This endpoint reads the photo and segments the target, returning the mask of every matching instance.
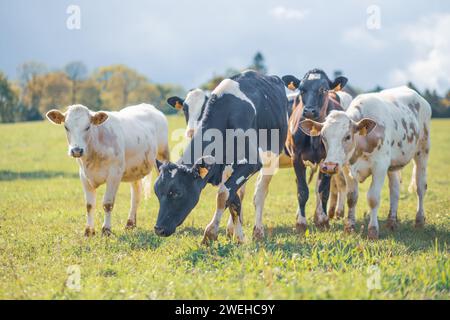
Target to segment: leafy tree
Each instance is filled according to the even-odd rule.
[[[266,74],[267,72],[267,68],[265,64],[265,59],[262,53],[261,52],[257,52],[254,57],[252,65],[249,68],[257,71],[263,74]]]
[[[16,120],[17,104],[18,99],[17,95],[13,90],[4,74],[0,72],[0,118],[1,122],[13,122]]]
[[[71,100],[71,104],[75,104],[77,99],[77,93],[80,80],[81,81],[85,79],[87,75],[87,69],[83,62],[77,61],[69,63],[65,66],[64,70],[68,78],[71,80],[72,84]]]
[[[42,83],[39,79],[39,76],[43,75],[46,71],[46,66],[38,62],[30,61],[31,62],[26,62],[19,66],[17,70],[18,74],[19,82],[22,89],[21,101],[30,108],[34,108],[39,109],[40,105],[41,98],[43,93],[43,87]]]
[[[55,108],[59,108],[71,104],[70,94],[72,85],[70,80],[67,75],[63,72],[51,72],[39,77],[39,80],[42,84],[43,89],[42,94],[41,101],[39,109],[41,112],[43,114],[49,110]]]

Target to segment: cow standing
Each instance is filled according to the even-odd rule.
[[[101,233],[108,236],[111,232],[111,215],[120,181],[131,182],[131,206],[126,227],[131,228],[136,227],[136,213],[140,201],[142,185],[141,180],[150,174],[157,158],[161,160],[169,160],[168,135],[168,125],[165,116],[153,106],[148,104],[140,105],[127,107],[118,112],[93,112],[81,105],[71,105],[65,113],[55,110],[49,111],[46,115],[51,122],[57,124],[64,124],[69,146],[69,155],[77,159],[80,177],[85,195],[87,214],[87,225],[85,229],[85,236],[95,235],[94,222],[94,216],[96,201],[96,189],[101,185],[106,183],[106,190],[103,201],[103,206],[105,217]]]
[[[380,195],[386,175],[389,179],[390,197],[390,208],[388,220],[388,227],[395,229],[397,222],[397,215],[400,187],[400,170],[414,159],[414,167],[411,185],[416,188],[418,200],[416,219],[416,227],[424,226],[425,219],[423,202],[427,186],[427,164],[430,148],[430,130],[431,108],[428,102],[415,91],[407,87],[400,87],[375,93],[359,95],[353,102],[347,112],[332,112],[323,124],[306,119],[301,125],[302,129],[305,133],[314,136],[321,136],[327,150],[327,156],[322,166],[321,170],[330,174],[343,171],[345,175],[348,188],[348,220],[346,226],[347,231],[353,230],[355,225],[355,210],[358,197],[358,182],[362,182],[371,175],[372,181],[367,195],[367,199],[370,209],[370,220],[368,228],[368,237],[373,240],[379,237],[378,210],[380,203]]]
[[[155,191],[160,201],[160,209],[155,230],[158,235],[165,236],[171,235],[197,204],[201,190],[209,183],[220,186],[217,196],[217,207],[214,217],[205,230],[204,242],[216,239],[220,220],[224,210],[228,207],[231,213],[233,224],[233,230],[229,230],[241,243],[244,238],[242,230],[241,201],[238,191],[254,173],[259,171],[267,159],[278,157],[282,152],[287,133],[287,108],[288,102],[282,80],[274,76],[265,76],[253,71],[247,71],[231,78],[223,80],[213,92],[210,99],[208,99],[200,125],[181,160],[178,164],[170,163],[160,165],[160,175],[155,184]],[[279,132],[276,141],[268,141],[267,145],[263,145],[259,139],[247,141],[248,145],[244,153],[235,152],[232,161],[221,164],[208,162],[205,158],[192,158],[193,151],[188,159],[184,156],[199,143],[204,154],[207,145],[203,139],[203,132],[210,130],[219,131],[224,138],[228,129],[239,131],[236,141],[242,138],[246,139],[244,132],[253,130],[257,133],[263,130]],[[255,224],[255,229],[262,228],[262,218],[257,216]],[[224,144],[224,155],[231,153],[228,146]],[[255,164],[248,160],[252,158],[256,159]]]
[[[300,80],[291,75],[282,77],[286,87],[292,90],[298,89],[300,93],[289,121],[289,131],[286,146],[291,156],[297,180],[298,209],[297,214],[296,228],[299,233],[305,232],[307,227],[305,208],[310,195],[306,178],[306,166],[317,167],[326,156],[325,148],[320,139],[315,137],[310,137],[303,132],[300,127],[301,120],[312,119],[320,122],[325,120],[326,115],[333,110],[343,110],[340,100],[344,105],[351,100],[351,96],[338,92],[347,84],[347,78],[340,76],[331,82],[325,72],[319,69],[312,69]],[[330,175],[319,172],[316,188],[316,208],[314,218],[315,225],[322,228],[328,226],[327,206],[330,190]],[[333,179],[334,186],[329,216],[333,216],[336,212],[337,217],[343,216],[345,197],[345,180],[341,174]]]

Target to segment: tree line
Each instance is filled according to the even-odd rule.
[[[18,67],[18,81],[11,81],[0,71],[0,122],[7,123],[12,122],[41,120],[47,111],[54,108],[60,108],[77,103],[88,106],[92,110],[119,110],[125,106],[146,102],[154,104],[165,113],[172,113],[176,111],[165,103],[167,98],[173,95],[182,95],[186,92],[181,86],[173,84],[160,84],[152,82],[146,77],[138,72],[124,65],[112,65],[99,68],[90,73],[82,62],[76,61],[68,64],[59,70],[49,71],[45,65],[37,62],[26,62]],[[411,83],[407,84],[420,93],[431,104],[433,111],[433,117],[450,117],[450,89],[445,96],[441,96],[434,90],[426,90],[422,92]],[[230,68],[220,75],[216,75],[199,87],[207,90],[213,90],[223,79],[231,76],[243,70]],[[267,70],[263,54],[257,51],[249,68],[266,74]],[[353,95],[363,92],[349,86],[349,89]],[[379,86],[370,91],[378,91],[383,89]],[[335,72],[340,74],[340,70]]]

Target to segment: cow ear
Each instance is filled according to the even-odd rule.
[[[284,83],[287,88],[293,91],[297,89],[299,89],[298,88],[300,84],[300,80],[297,78],[291,75],[285,75],[287,76],[283,76],[282,79]]]
[[[215,163],[215,158],[211,156],[205,156],[201,158],[194,164],[193,169],[201,178],[201,179],[205,179],[205,178]]]
[[[323,127],[323,124],[318,122],[316,122],[308,119],[301,122],[300,123],[300,127],[301,129],[306,135],[316,137],[314,136],[319,136]]]
[[[183,107],[184,100],[176,96],[174,96],[167,99],[167,103],[177,110],[181,110]]]
[[[160,161],[157,159],[155,159],[155,161],[156,167],[159,173],[161,172],[161,168],[160,170],[161,167],[164,163]]]
[[[108,114],[102,111],[101,111],[94,113],[91,117],[91,123],[95,125],[99,125],[105,122],[108,118]]]
[[[339,76],[330,84],[330,88],[335,91],[339,91],[343,89],[347,83],[348,81],[347,77]]]
[[[65,115],[58,110],[55,109],[48,111],[46,114],[47,119],[53,123],[56,124],[60,124],[64,122],[65,120]]]
[[[364,136],[368,135],[377,125],[375,121],[373,120],[368,118],[364,118],[355,124],[354,131],[357,133],[359,133],[359,135]]]

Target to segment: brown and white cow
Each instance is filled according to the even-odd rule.
[[[81,105],[71,105],[65,113],[55,110],[50,111],[45,115],[53,124],[64,124],[69,146],[68,154],[78,160],[79,172],[85,196],[87,212],[87,225],[85,229],[85,235],[90,236],[94,234],[94,217],[96,201],[96,189],[101,185],[106,183],[106,190],[103,200],[103,206],[105,217],[102,229],[102,234],[109,235],[111,231],[111,215],[120,181],[131,182],[131,206],[126,227],[131,228],[135,227],[137,208],[140,201],[142,185],[141,180],[150,174],[156,158],[163,160],[169,160],[168,136],[168,127],[167,120],[163,114],[153,106],[148,104],[142,104],[123,108],[120,112],[94,112]]]
[[[370,209],[370,220],[368,228],[368,238],[377,240],[379,233],[379,228],[377,215],[380,202],[380,195],[386,175],[389,179],[390,195],[390,210],[388,220],[388,227],[395,229],[397,222],[397,214],[400,186],[400,170],[414,159],[414,167],[412,183],[416,187],[418,199],[416,226],[423,226],[425,221],[423,201],[427,187],[427,164],[430,148],[430,130],[431,108],[428,102],[415,91],[407,87],[399,87],[379,92],[360,95],[354,99],[349,109],[345,112],[333,111],[326,119],[325,123],[320,123],[305,119],[301,124],[303,131],[312,136],[321,136],[327,150],[327,156],[321,167],[322,172],[333,173],[343,171],[346,178],[348,194],[348,220],[346,226],[347,231],[353,230],[355,225],[355,209],[358,197],[358,182],[362,182],[372,174],[372,180],[370,188],[367,194],[367,198]]]

